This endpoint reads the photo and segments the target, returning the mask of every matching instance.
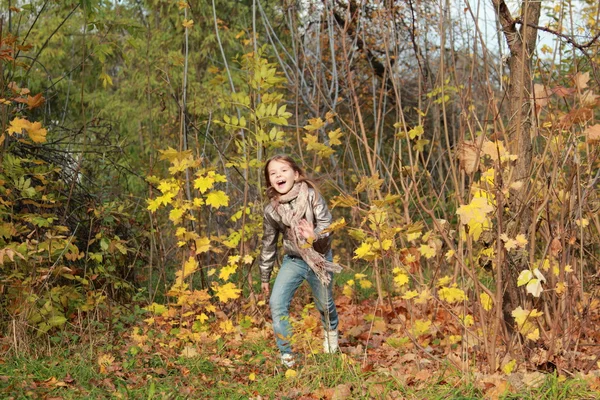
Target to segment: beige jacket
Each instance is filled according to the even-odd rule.
[[[283,248],[284,254],[291,256],[300,257],[294,250],[289,238],[287,236],[287,226],[284,225],[279,215],[270,202],[265,206],[264,213],[262,246],[259,263],[261,278],[261,282],[269,282],[275,261],[277,257],[277,246],[280,234],[283,234]],[[325,255],[331,250],[331,233],[321,233],[331,224],[332,218],[326,202],[323,197],[311,188],[309,188],[309,200],[313,207],[309,207],[305,215],[306,220],[314,223],[316,239],[313,243],[313,248],[320,253]],[[282,204],[279,206],[293,209],[297,200],[293,200],[289,203]]]

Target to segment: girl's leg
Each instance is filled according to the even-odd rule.
[[[323,326],[326,331],[333,331],[337,330],[338,324],[338,316],[337,311],[333,297],[333,274],[330,273],[331,279],[329,285],[325,286],[318,278],[314,272],[309,270],[307,280],[311,287],[316,307],[320,313]]]
[[[292,350],[290,342],[293,333],[291,325],[289,321],[289,310],[292,298],[304,279],[306,279],[309,267],[300,259],[284,256],[282,265],[277,275],[270,297],[270,305],[276,342],[281,354],[291,354]]]

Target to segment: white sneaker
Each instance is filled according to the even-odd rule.
[[[286,353],[281,355],[281,361],[283,365],[287,368],[292,368],[295,364],[295,360],[293,355],[288,353]]]
[[[337,330],[334,330],[330,331],[324,331],[324,341],[323,343],[324,353],[335,353],[339,350],[338,341],[338,332]]]

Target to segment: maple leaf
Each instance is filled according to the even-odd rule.
[[[418,296],[419,295],[417,291],[416,290],[412,290],[404,293],[404,295],[402,295],[402,299],[409,300],[414,298]],[[408,280],[408,277],[407,278]]]
[[[340,128],[337,129],[328,133],[329,140],[329,144],[332,145],[341,145],[341,141],[339,139],[343,134]]]
[[[397,287],[401,287],[408,283],[409,281],[409,277],[407,274],[403,273],[397,273],[399,274],[395,275],[393,279],[394,283]]]
[[[46,140],[46,136],[48,133],[47,129],[42,128],[42,124],[39,122],[33,122],[29,127],[27,133],[29,133],[29,137],[33,142],[38,143],[44,143]]]
[[[462,301],[468,300],[466,293],[462,289],[455,287],[444,287],[438,290],[438,294],[439,298],[451,304],[456,303]]]
[[[360,279],[362,280],[359,280],[359,285],[364,289],[368,289],[372,287],[372,283],[368,280],[364,279]]]
[[[250,255],[245,255],[243,259],[243,263],[247,265],[252,264],[252,263],[254,260],[254,258]]]
[[[214,186],[215,180],[214,176],[208,175],[207,176],[203,176],[198,178],[194,180],[194,188],[199,190],[202,194],[206,192],[207,190],[212,188]]]
[[[317,130],[324,126],[324,121],[320,118],[314,118],[308,120],[309,124],[305,126],[304,125],[304,129],[310,132]]]
[[[364,242],[354,251],[355,257],[354,255],[353,259],[362,259],[369,260],[373,258],[375,254],[373,253],[372,248],[372,244],[365,242]]]
[[[177,271],[176,275],[178,281],[182,281],[187,277],[195,272],[198,268],[199,264],[195,257],[191,256],[190,256],[181,269],[181,270]]]
[[[416,336],[420,336],[425,334],[429,332],[432,322],[429,320],[416,319],[418,320],[415,320],[414,324],[411,330],[413,335]]]
[[[470,326],[474,325],[474,319],[472,315],[468,314],[460,318],[466,327],[470,327]]]
[[[190,28],[192,28],[194,24],[194,21],[191,19],[184,19],[182,26],[187,29]]]
[[[419,251],[426,259],[430,259],[434,257],[436,254],[436,249],[426,244],[422,244],[419,249]]]
[[[28,104],[28,109],[32,109],[36,108],[40,106],[45,102],[45,98],[43,97],[41,92],[34,96],[27,96],[26,101],[27,106]]]
[[[516,365],[516,361],[517,360],[513,359],[511,361],[507,363],[502,367],[502,372],[503,370],[504,374],[509,375],[513,372]]]
[[[419,125],[413,128],[414,129],[409,130],[408,134],[411,140],[412,139],[416,139],[414,138],[419,137],[424,133],[424,129],[422,125]]]
[[[452,277],[447,275],[437,280],[436,286],[440,287],[447,286],[452,282]]]
[[[480,301],[484,310],[489,311],[492,309],[493,305],[493,300],[488,294],[484,292],[485,293],[481,293],[480,297]]]
[[[586,129],[584,133],[585,133],[587,139],[587,143],[592,144],[600,142],[600,124],[596,124],[592,126],[591,126]]]
[[[28,130],[31,124],[28,120],[21,118],[16,117],[10,122],[10,126],[8,127],[7,132],[10,136],[16,133],[18,134],[22,134],[23,130]]]
[[[241,289],[236,288],[235,284],[230,282],[226,284],[221,286],[216,285],[215,296],[219,298],[221,302],[225,303],[232,299],[237,299],[240,295]]]
[[[177,2],[179,10],[183,10],[184,9],[189,8],[187,1],[183,0],[181,0]]]
[[[348,284],[344,285],[342,292],[343,294],[344,295],[351,298],[353,296],[354,292],[353,288],[349,285]]]
[[[196,255],[207,252],[211,249],[210,240],[208,237],[203,237],[195,240],[195,253]]]
[[[229,265],[225,267],[224,267],[220,270],[219,277],[221,279],[225,281],[228,280],[231,275],[235,273],[237,269],[237,265]]]
[[[185,210],[181,208],[173,208],[169,213],[169,219],[175,224],[179,224],[185,212]]]
[[[228,206],[229,202],[229,197],[225,192],[221,191],[211,191],[207,196],[206,200],[206,204],[212,207],[213,208],[218,208],[222,206]]]
[[[472,174],[476,169],[477,164],[478,166],[480,153],[478,149],[477,145],[470,141],[464,141],[458,145],[457,150],[457,157],[459,160],[461,168],[468,174]]]
[[[539,84],[534,84],[534,94],[536,105],[543,107],[547,105],[549,101],[549,99],[552,93],[552,91],[551,91],[543,85]]]
[[[155,199],[147,199],[147,203],[148,203],[147,209],[152,212],[156,212],[160,206],[161,202],[161,200],[157,198]]]

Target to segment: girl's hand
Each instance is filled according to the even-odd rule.
[[[316,236],[314,232],[314,228],[312,223],[309,222],[305,219],[301,219],[303,220],[300,220],[298,225],[299,233],[309,242],[311,242],[315,240]]]
[[[270,293],[270,286],[268,282],[262,282],[261,284],[261,288],[262,292],[265,297],[265,300],[268,300]]]

